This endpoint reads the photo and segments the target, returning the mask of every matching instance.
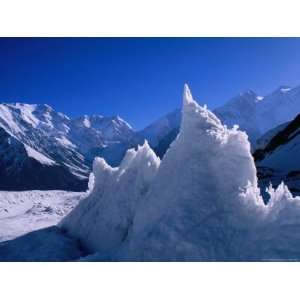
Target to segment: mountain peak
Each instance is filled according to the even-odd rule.
[[[85,127],[90,128],[91,126],[91,124],[88,116],[86,115],[84,115],[83,118],[83,123]]]
[[[257,98],[259,97],[256,92],[250,89],[247,90],[243,92],[240,92],[238,95],[234,97],[226,103],[234,103],[238,102],[245,103],[243,102],[252,103],[250,104],[257,102]]]
[[[52,108],[53,107],[47,104],[39,104],[41,105],[37,105],[44,108],[45,110],[50,111],[54,111],[54,109]]]
[[[240,96],[257,96],[255,92],[253,90],[249,89],[245,91],[240,93]]]
[[[114,115],[116,116],[112,116],[111,119],[114,124],[117,124],[117,126],[127,127],[129,130],[133,130],[132,126],[122,118],[118,115]]]

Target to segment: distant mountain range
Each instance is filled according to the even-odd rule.
[[[158,155],[162,157],[171,143],[177,136],[181,120],[181,110],[177,109],[156,121],[140,131],[134,131],[128,123],[119,117],[105,117],[100,115],[84,116],[77,118],[71,118],[61,113],[57,112],[48,105],[34,105],[19,103],[2,103],[0,107],[0,190],[54,189],[60,189],[78,191],[85,190],[94,157],[100,156],[113,166],[117,166],[123,157],[127,149],[141,145],[146,139]],[[241,129],[246,131],[252,144],[253,150],[264,148],[277,133],[279,129],[283,129],[300,111],[300,87],[293,88],[282,86],[269,95],[261,96],[250,90],[240,94],[229,101],[224,105],[213,111],[227,126],[239,125]]]
[[[47,105],[33,105],[18,103],[12,104],[0,104],[0,189],[9,190],[44,189],[61,189],[78,191],[86,189],[92,162],[95,156],[102,156],[112,165],[118,164],[127,149],[136,145],[143,140],[133,131],[129,124],[119,117],[88,116],[72,119],[61,113],[57,112]]]

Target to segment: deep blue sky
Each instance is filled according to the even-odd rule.
[[[47,103],[57,110],[72,116],[87,114],[120,115],[135,128],[139,129],[166,113],[180,106],[183,85],[186,81],[190,86],[195,98],[201,103],[206,103],[209,108],[215,108],[240,92],[251,89],[263,95],[272,91],[280,85],[300,85],[300,39],[277,38],[273,39],[233,38],[153,38],[149,39],[123,38],[63,38],[59,39],[17,38],[6,39],[2,38],[0,42],[0,102]]]

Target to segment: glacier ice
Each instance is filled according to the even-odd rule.
[[[184,85],[182,117],[180,132],[161,161],[156,156],[147,143],[136,151],[128,150],[119,168],[113,168],[100,158],[95,159],[93,168],[94,180],[89,196],[78,205],[60,224],[69,234],[80,239],[82,243],[93,255],[93,260],[167,260],[247,260],[300,259],[300,233],[299,229],[300,198],[294,198],[283,183],[275,190],[271,187],[266,191],[271,195],[267,206],[263,201],[257,183],[256,169],[251,153],[247,135],[236,127],[228,128],[211,112],[205,107],[201,107],[193,98],[189,88]]]
[[[218,118],[207,109],[198,105],[193,99],[188,86],[185,86],[183,98],[183,112],[181,128],[178,137],[172,144],[162,161],[156,177],[147,196],[143,206],[137,211],[130,236],[120,255],[129,259],[164,260],[182,259],[189,260],[227,258],[236,255],[233,244],[243,236],[258,218],[263,218],[263,202],[258,193],[253,191],[253,187],[257,186],[256,169],[250,151],[250,146],[247,140],[247,135],[236,128],[230,129],[222,125]]]
[[[90,251],[97,251],[104,254],[110,253],[115,250],[126,238],[132,224],[133,218],[135,211],[139,206],[139,202],[147,192],[159,166],[160,160],[151,149],[146,141],[143,146],[139,146],[137,150],[132,149],[128,150],[119,167],[114,168],[108,165],[103,158],[95,158],[93,165],[93,175],[90,179],[90,195],[75,208],[61,223],[61,227],[67,230],[69,234],[76,236],[80,239],[84,247]]]

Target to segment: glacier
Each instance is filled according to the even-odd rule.
[[[54,226],[66,215],[84,198],[86,198],[86,193],[80,192],[54,191],[56,190],[46,191],[39,191],[12,192],[4,191],[0,191],[0,242],[11,240],[36,230],[51,226]]]
[[[105,255],[114,251],[119,247],[126,238],[132,224],[133,218],[140,201],[147,192],[151,183],[153,180],[160,164],[160,160],[151,149],[146,141],[143,146],[139,146],[137,150],[132,149],[128,150],[119,167],[112,167],[107,164],[103,158],[95,158],[93,165],[93,175],[90,180],[95,183],[90,186],[89,196],[83,201],[62,221],[60,225],[67,233],[80,239],[87,250],[91,252],[96,251]]]
[[[189,88],[185,84],[183,96],[182,120],[178,136],[172,143],[161,161],[155,154],[147,143],[135,150],[128,150],[119,167],[110,167],[102,157],[94,160],[89,195],[59,223],[59,227],[68,235],[79,240],[82,246],[90,255],[82,260],[145,261],[173,261],[300,260],[300,198],[292,196],[287,187],[282,183],[275,190],[271,185],[267,190],[269,201],[265,204],[257,184],[256,168],[250,150],[250,144],[246,133],[239,130],[237,126],[228,129],[208,108],[199,105],[193,98]]]

